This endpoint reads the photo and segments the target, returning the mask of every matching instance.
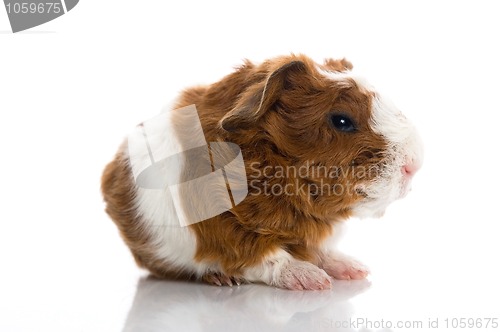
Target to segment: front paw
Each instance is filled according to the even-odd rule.
[[[276,279],[271,282],[272,285],[282,288],[293,290],[317,290],[332,289],[332,280],[326,272],[318,267],[308,262],[296,261],[292,261],[282,266]]]
[[[347,257],[335,257],[325,259],[322,266],[326,273],[336,279],[341,280],[349,280],[353,279],[356,280],[363,279],[367,277],[369,273],[369,269],[361,263],[351,258]]]

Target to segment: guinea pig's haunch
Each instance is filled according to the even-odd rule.
[[[410,189],[412,177],[422,164],[422,148],[416,129],[401,112],[362,78],[352,72],[352,66],[348,61],[327,59],[323,64],[318,64],[302,54],[274,58],[257,65],[247,61],[232,73],[212,85],[192,87],[181,93],[167,121],[182,122],[182,114],[176,109],[195,104],[206,142],[232,142],[241,149],[248,186],[248,194],[238,205],[212,218],[183,227],[172,224],[177,217],[170,190],[165,189],[145,189],[136,184],[132,170],[132,157],[126,142],[122,145],[114,159],[105,169],[102,179],[102,190],[106,204],[106,211],[116,224],[139,266],[146,268],[157,277],[203,280],[216,285],[231,285],[246,282],[259,282],[283,288],[315,290],[331,288],[332,279],[358,279],[367,277],[368,270],[360,263],[338,252],[335,245],[343,221],[352,216],[363,217],[381,216],[390,203],[405,196]],[[160,130],[154,134],[157,142],[167,142],[171,134]],[[213,201],[217,201],[219,192],[227,192],[226,182],[214,189]]]

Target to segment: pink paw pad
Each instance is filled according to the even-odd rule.
[[[341,260],[331,259],[324,263],[324,269],[328,274],[336,279],[341,280],[357,280],[366,278],[369,273],[369,269],[362,264],[354,260]]]

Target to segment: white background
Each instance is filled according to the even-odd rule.
[[[438,319],[442,331],[447,318],[463,318],[500,318],[499,225],[499,88],[500,66],[498,6],[492,1],[447,2],[403,1],[307,1],[189,2],[105,0],[99,1],[82,0],[73,10],[58,19],[22,33],[12,34],[4,8],[0,8],[0,331],[118,331],[124,329],[131,331],[274,331],[289,330],[334,331],[336,322],[365,317],[373,321],[422,320],[426,331],[429,319]],[[111,220],[105,215],[99,188],[100,173],[128,132],[138,123],[152,117],[185,86],[216,81],[246,58],[256,61],[291,52],[304,53],[320,61],[326,57],[347,57],[362,74],[389,96],[418,127],[426,146],[425,165],[414,181],[414,190],[406,199],[393,204],[381,220],[354,220],[342,245],[345,250],[371,266],[370,282],[338,282],[332,292],[289,292],[262,286],[245,286],[233,289],[144,279],[146,274],[137,268]],[[368,330],[381,330],[377,325]]]

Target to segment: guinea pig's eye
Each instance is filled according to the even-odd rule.
[[[337,114],[333,113],[335,114],[331,114],[329,119],[332,126],[336,129],[342,132],[354,132],[357,130],[353,120],[347,116],[343,114]]]

